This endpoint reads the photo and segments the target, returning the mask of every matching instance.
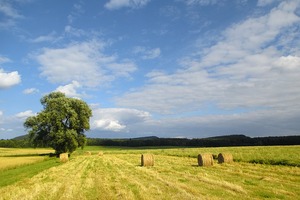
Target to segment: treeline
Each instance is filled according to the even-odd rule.
[[[291,136],[269,137],[260,137],[252,138],[242,135],[232,135],[228,136],[224,136],[207,138],[199,139],[175,138],[164,138],[150,137],[146,138],[124,139],[108,139],[92,138],[88,138],[87,145],[92,146],[125,146],[130,147],[153,146],[174,146],[197,147],[217,147],[240,146],[259,146],[282,145],[300,145],[300,136]]]
[[[283,145],[300,145],[300,136],[290,136],[268,137],[257,137],[253,138],[242,135],[228,135],[230,136],[225,136],[205,138],[199,139],[175,138],[169,138],[147,137],[142,138],[122,139],[112,139],[90,138],[87,139],[87,146],[119,146],[132,147],[155,146],[163,146],[202,147],[217,147],[240,146],[260,146]],[[13,139],[5,140],[0,140],[0,147],[13,148],[23,148],[34,147],[29,141],[27,137],[21,137]]]
[[[33,146],[29,141],[28,139],[10,139],[6,140],[2,139],[0,141],[0,147],[11,148],[26,148],[33,147]]]

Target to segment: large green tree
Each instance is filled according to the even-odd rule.
[[[88,105],[83,101],[75,98],[66,97],[64,93],[58,92],[53,92],[41,98],[41,103],[44,109],[39,113],[35,116],[28,117],[24,123],[24,126],[29,129],[29,133],[30,139],[36,147],[39,146],[49,146],[56,150],[57,154],[66,152],[71,153],[79,147],[84,147],[86,143],[86,137],[84,133],[85,131],[90,129],[89,120],[92,115],[92,112]]]

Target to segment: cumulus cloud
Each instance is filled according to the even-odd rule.
[[[110,119],[98,119],[100,120],[95,120],[93,123],[94,128],[102,130],[117,132],[118,132],[126,128],[126,126],[121,124],[120,123],[119,121]]]
[[[73,97],[81,97],[82,95],[77,93],[77,89],[81,88],[81,87],[80,83],[76,81],[72,81],[72,83],[62,86],[60,86],[54,91],[58,91],[64,93],[65,93],[66,96]]]
[[[98,108],[93,110],[93,116],[91,120],[91,127],[92,129],[118,132],[123,131],[129,131],[131,126],[134,124],[143,122],[149,119],[152,116],[147,112],[134,109],[118,108]]]
[[[299,38],[294,35],[289,33],[295,25],[300,25],[300,18],[295,14],[295,10],[299,5],[299,1],[289,1],[281,3],[264,15],[247,19],[231,26],[224,31],[222,39],[212,46],[205,49],[199,49],[198,54],[201,57],[196,58],[192,58],[184,63],[184,67],[173,73],[155,71],[148,74],[149,81],[146,86],[131,91],[116,100],[118,105],[141,109],[146,109],[150,111],[162,114],[166,114],[182,112],[187,110],[200,112],[209,103],[215,105],[215,109],[220,110],[228,110],[243,109],[250,113],[260,110],[271,110],[276,117],[276,112],[287,115],[289,112],[299,117],[300,99],[300,71],[299,64],[300,52],[299,48],[289,49],[285,39],[289,35],[289,40],[298,43]],[[268,117],[273,116],[270,113]]]
[[[277,66],[279,69],[284,70],[289,70],[294,71],[298,69],[299,69],[300,63],[300,57],[288,55],[289,56],[282,56],[274,62],[274,66]]]
[[[34,116],[36,114],[32,112],[34,111],[30,110],[26,110],[28,111],[21,112],[16,114],[15,116],[20,119],[25,119],[31,116]]]
[[[21,81],[21,77],[17,71],[10,72],[6,72],[2,69],[0,69],[0,89],[4,89],[9,88],[20,83]]]
[[[139,8],[145,6],[148,2],[149,4],[150,0],[111,0],[105,4],[104,7],[110,10],[116,10],[124,7],[135,8]]]
[[[5,72],[4,69],[0,68],[0,85],[0,89],[3,89],[11,87],[20,83],[21,81],[21,77],[17,71],[9,72]],[[0,55],[0,67],[4,63],[10,62],[12,61],[8,58]]]
[[[63,48],[52,49],[48,48],[43,49],[43,51],[35,57],[40,64],[41,75],[47,78],[47,80],[53,83],[60,83],[65,84],[74,81],[79,82],[82,86],[91,87],[108,84],[117,78],[127,76],[136,70],[136,65],[130,61],[118,61],[116,56],[110,56],[103,53],[105,44],[102,42],[93,40],[93,41],[78,43],[73,43]]]

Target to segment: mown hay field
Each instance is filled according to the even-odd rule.
[[[32,148],[0,148],[0,172],[6,169],[15,168],[19,166],[31,164],[45,160],[45,156],[41,155],[52,153],[54,153],[54,150],[46,148],[40,148],[36,149]]]
[[[261,157],[260,152],[256,149],[258,157],[257,158],[251,149],[257,147],[242,147],[241,153],[238,147],[232,148],[198,148],[132,149],[88,147],[84,150],[79,150],[71,156],[69,161],[42,171],[30,178],[25,178],[14,183],[0,188],[0,199],[184,199],[263,199],[267,198],[274,199],[297,199],[300,195],[300,168],[293,166],[250,163],[246,160],[263,159],[270,159],[268,155]],[[198,167],[197,157],[199,153],[218,153],[227,151],[239,160],[232,163],[218,164],[216,160],[213,166]],[[292,146],[288,147],[269,147],[270,155],[272,150],[276,152],[280,149],[290,163],[298,163],[297,158],[292,155],[299,153],[300,146]],[[152,153],[155,158],[154,166],[141,167],[141,157],[142,153]],[[92,155],[85,155],[84,151],[89,151]],[[97,155],[99,151],[103,152],[102,156]],[[249,151],[252,155],[246,156]],[[58,163],[60,158],[55,158]],[[247,157],[243,161],[242,156]],[[248,148],[247,152],[243,148]]]
[[[50,153],[54,153],[54,150],[49,148],[1,148],[0,146],[0,157],[7,156],[15,157],[18,156],[24,156],[28,155],[30,156],[34,155],[38,155]]]

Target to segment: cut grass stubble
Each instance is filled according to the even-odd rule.
[[[268,197],[276,199],[295,199],[300,196],[300,169],[296,167],[264,165],[260,165],[241,162],[218,164],[208,167],[198,167],[196,158],[199,153],[210,152],[215,153],[224,151],[232,153],[236,157],[246,155],[243,147],[240,153],[237,148],[217,148],[165,149],[131,150],[95,148],[88,147],[87,150],[91,151],[92,156],[87,156],[80,154],[73,156],[70,161],[62,165],[57,162],[58,166],[43,171],[31,178],[21,179],[16,184],[0,188],[1,198],[6,199],[80,199],[174,199],[224,199],[224,195],[227,199],[262,199]],[[145,153],[155,155],[155,165],[151,167],[141,167],[141,155]],[[104,154],[100,156],[97,155],[100,149]],[[251,147],[247,147],[249,150],[251,152]],[[294,153],[299,151],[290,151]]]

